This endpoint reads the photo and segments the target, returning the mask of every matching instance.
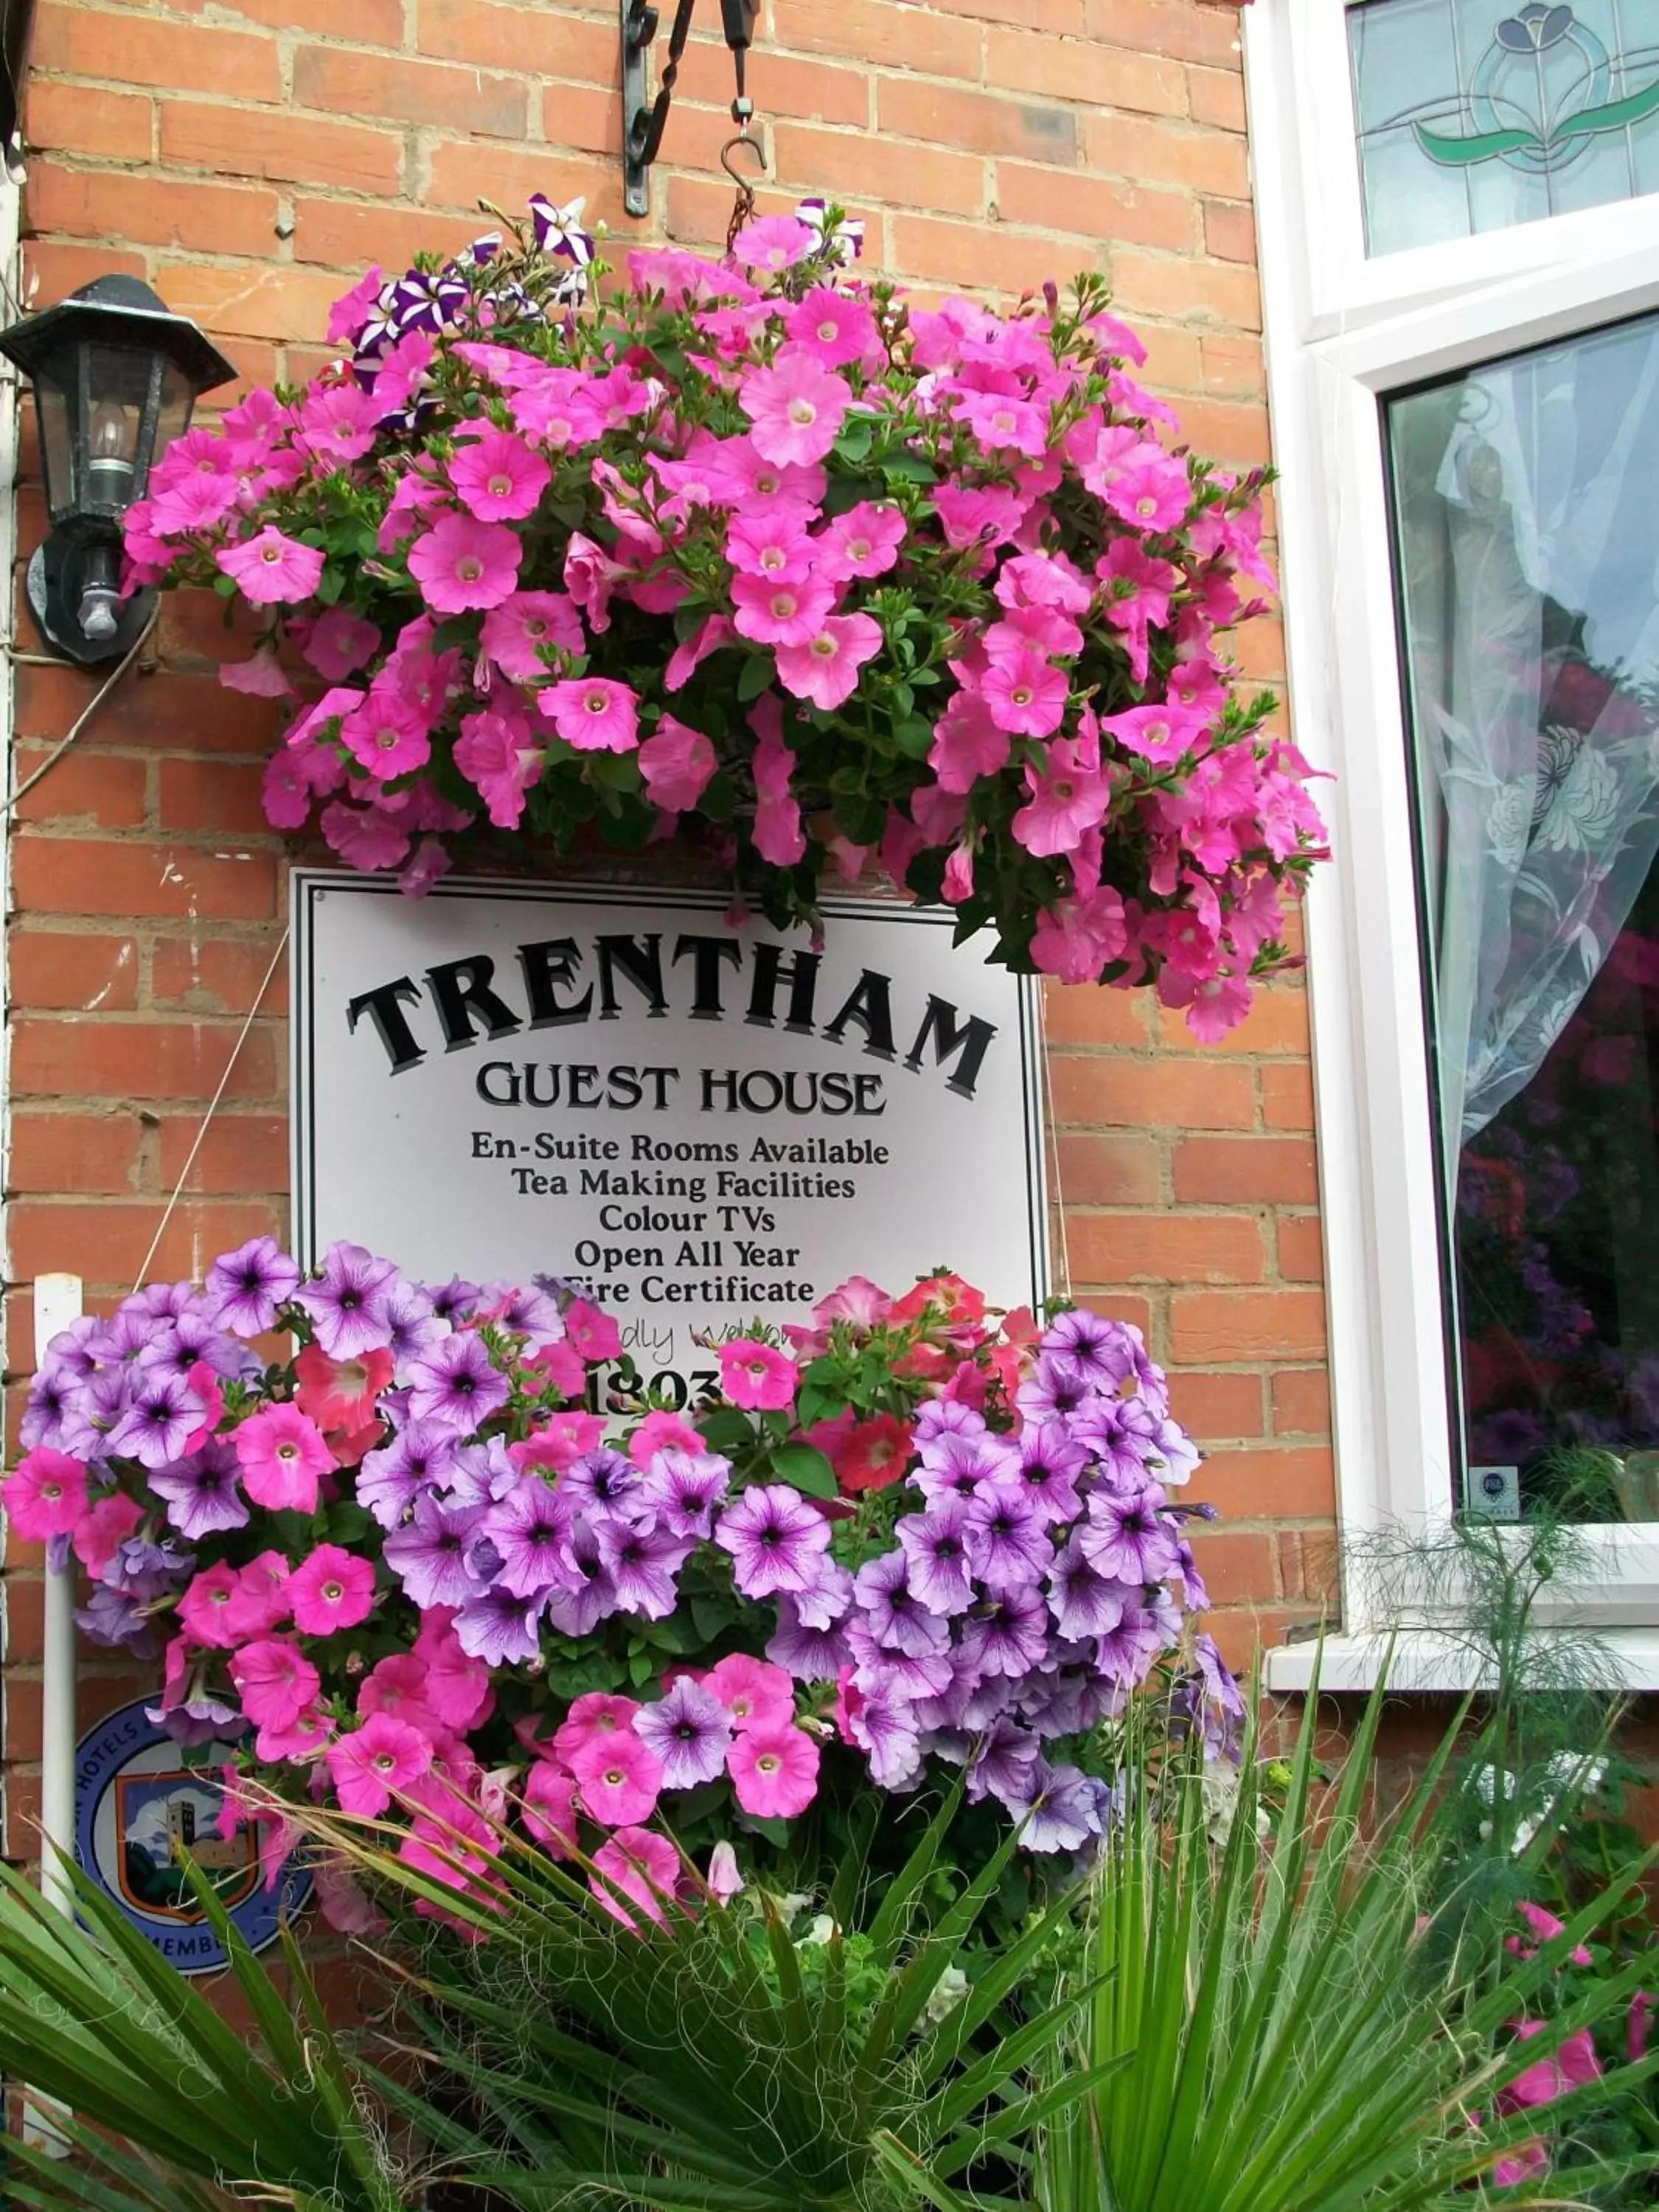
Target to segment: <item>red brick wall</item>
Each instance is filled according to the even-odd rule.
[[[173,307],[200,318],[251,380],[303,376],[319,362],[326,306],[373,259],[400,264],[420,246],[459,244],[480,228],[472,201],[578,193],[625,239],[723,237],[732,196],[716,166],[731,86],[725,49],[708,36],[690,51],[647,226],[621,216],[615,0],[41,0],[27,104],[27,267],[39,304],[113,268],[148,276]],[[766,0],[750,82],[775,160],[776,205],[817,188],[843,195],[870,219],[870,258],[925,288],[1014,289],[1086,265],[1107,270],[1194,443],[1235,464],[1266,459],[1267,438],[1236,12],[1197,0]],[[167,601],[155,651],[23,806],[13,845],[9,1368],[31,1367],[27,1284],[39,1269],[70,1268],[106,1299],[131,1287],[278,939],[287,848],[264,830],[256,793],[270,709],[219,688],[214,665],[240,650],[208,606]],[[1058,1157],[1074,1285],[1143,1327],[1176,1376],[1176,1407],[1211,1452],[1200,1487],[1227,1516],[1202,1553],[1233,1654],[1320,1611],[1330,1566],[1333,1500],[1305,1000],[1295,981],[1276,986],[1224,1050],[1194,1051],[1180,1023],[1121,993],[1056,992],[1049,998]],[[246,1042],[155,1266],[181,1273],[285,1213],[284,1045],[281,975]],[[9,1564],[9,1751],[21,1792],[38,1746],[39,1585],[25,1548]],[[25,774],[71,723],[90,685],[65,667],[18,668],[17,770]],[[1249,673],[1281,676],[1279,629],[1264,621],[1248,637]],[[40,530],[39,493],[23,490],[23,544]]]

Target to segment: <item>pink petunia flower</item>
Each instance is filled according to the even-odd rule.
[[[546,687],[538,696],[538,710],[552,721],[559,736],[577,750],[628,753],[638,744],[638,702],[635,693],[628,684],[602,677],[566,679]]]
[[[513,702],[502,707],[488,708],[464,718],[453,755],[455,764],[477,787],[484,800],[491,823],[503,829],[515,829],[523,815],[526,792],[540,779],[546,753],[527,719]]]
[[[735,514],[728,526],[726,545],[726,558],[737,574],[786,583],[803,581],[812,570],[817,549],[799,512],[787,507],[775,507],[757,515]]]
[[[325,562],[323,550],[304,545],[269,524],[252,538],[216,553],[216,566],[232,578],[245,599],[253,605],[291,604],[304,601],[315,592]]]
[[[371,1562],[333,1543],[319,1545],[295,1569],[287,1583],[295,1626],[303,1633],[324,1636],[356,1626],[367,1618],[374,1604],[374,1570]]]
[[[301,1351],[295,1362],[297,1382],[295,1402],[324,1431],[361,1428],[374,1418],[380,1395],[392,1383],[394,1363],[392,1351],[377,1346],[349,1360],[336,1361],[318,1345],[311,1343]]]
[[[449,466],[449,477],[459,498],[473,516],[488,523],[525,520],[533,514],[552,477],[548,462],[514,434],[492,426],[461,444]]]
[[[1067,983],[1097,982],[1103,969],[1122,954],[1128,942],[1122,900],[1116,890],[1103,885],[1087,898],[1065,898],[1040,913],[1030,951],[1037,969]]]
[[[262,646],[246,661],[221,663],[218,673],[222,686],[246,696],[272,697],[293,697],[295,689],[269,646]]]
[[[757,1729],[771,1733],[793,1724],[796,1715],[793,1680],[783,1668],[740,1652],[722,1659],[703,1677],[705,1686],[722,1702],[738,1732]]]
[[[831,521],[817,539],[817,572],[834,581],[875,578],[896,567],[906,532],[904,516],[896,507],[864,501]]]
[[[236,1450],[248,1495],[256,1503],[271,1510],[315,1511],[320,1477],[337,1464],[315,1424],[294,1404],[267,1403],[241,1425],[235,1432]]]
[[[303,657],[329,684],[337,684],[368,661],[380,644],[380,633],[376,624],[338,605],[323,610],[305,629],[300,648]]]
[[[1158,765],[1170,765],[1193,746],[1206,730],[1211,718],[1203,712],[1171,704],[1147,704],[1100,718],[1101,731],[1114,737],[1121,746]]]
[[[587,1300],[579,1297],[571,1299],[563,1310],[564,1341],[572,1346],[584,1362],[591,1364],[617,1359],[623,1352],[621,1330],[614,1317]]]
[[[605,1910],[633,1932],[639,1933],[638,1927],[616,1892],[630,1900],[650,1921],[665,1921],[664,1900],[673,1899],[683,1869],[680,1856],[668,1837],[635,1826],[624,1826],[593,1854],[590,1887]]]
[[[231,1649],[239,1642],[232,1620],[232,1607],[239,1585],[238,1571],[222,1560],[195,1574],[179,1601],[178,1619],[190,1642],[204,1647]]]
[[[655,1808],[663,1783],[663,1767],[655,1755],[638,1735],[614,1732],[579,1747],[569,1758],[570,1769],[577,1784],[581,1808],[599,1824],[612,1828],[647,1820]]]
[[[796,757],[769,729],[757,747],[751,764],[757,794],[757,807],[751,835],[757,850],[773,866],[792,866],[804,858],[805,840],[799,806],[793,790],[792,779]]]
[[[799,1384],[799,1372],[794,1362],[783,1352],[758,1340],[742,1338],[726,1342],[717,1348],[722,1391],[733,1405],[747,1411],[782,1410],[793,1406]]]
[[[355,1815],[374,1818],[387,1811],[395,1793],[404,1791],[432,1768],[433,1746],[429,1738],[408,1723],[383,1712],[374,1714],[356,1729],[337,1738],[327,1748],[326,1761],[342,1809]]]
[[[816,1796],[820,1761],[817,1743],[800,1728],[792,1726],[775,1729],[751,1729],[735,1735],[727,1754],[727,1766],[739,1805],[753,1817],[793,1819],[805,1811]]]
[[[556,1859],[574,1856],[577,1833],[577,1786],[574,1776],[555,1759],[537,1759],[526,1779],[523,1793],[524,1802],[523,1819],[526,1828]]]
[[[300,410],[296,431],[296,443],[309,450],[326,470],[362,457],[372,448],[380,408],[374,398],[353,381],[326,385],[313,383]]]
[[[517,682],[531,682],[547,676],[550,665],[545,655],[551,649],[580,654],[587,647],[576,604],[564,592],[541,591],[515,592],[487,615],[482,631],[483,651],[500,671]]]
[[[570,1765],[576,1753],[596,1742],[609,1741],[617,1735],[631,1734],[634,1717],[641,1709],[637,1700],[613,1693],[587,1692],[573,1701],[566,1718],[553,1737],[554,1748],[561,1759]]]
[[[1042,738],[1050,735],[1061,726],[1068,694],[1067,677],[1029,644],[993,661],[981,678],[980,691],[993,721],[1000,730],[1012,734]]]
[[[739,231],[731,248],[732,258],[741,267],[776,272],[797,264],[815,250],[818,236],[807,224],[793,216],[769,216],[751,222]]]
[[[731,617],[717,613],[708,617],[698,630],[678,647],[665,665],[664,677],[665,689],[671,692],[681,689],[699,665],[714,652],[734,642],[737,633]]]
[[[15,1534],[28,1542],[46,1542],[53,1537],[70,1535],[87,1510],[87,1464],[51,1447],[36,1444],[0,1487],[0,1497]]]
[[[296,1645],[284,1639],[273,1638],[245,1644],[233,1654],[228,1670],[240,1696],[244,1711],[257,1728],[287,1728],[315,1700],[321,1685],[318,1672]]]
[[[821,577],[807,574],[797,580],[740,573],[734,575],[731,587],[737,633],[755,642],[775,646],[805,647],[821,629],[835,601],[833,587]]]
[[[814,286],[788,313],[785,326],[789,341],[830,368],[858,364],[868,368],[882,358],[881,341],[873,313],[866,303],[827,286]]]
[[[286,1589],[290,1571],[289,1563],[283,1554],[269,1548],[241,1568],[226,1614],[226,1625],[234,1644],[268,1635],[288,1618],[289,1608]]]
[[[981,777],[997,774],[1006,763],[1012,748],[1010,734],[999,728],[978,689],[965,688],[952,695],[934,727],[934,740],[927,758],[943,790],[965,796]]]
[[[137,1501],[123,1492],[116,1492],[95,1504],[77,1522],[71,1534],[71,1545],[76,1557],[91,1575],[98,1577],[143,1517],[143,1510]]]
[[[443,614],[493,608],[507,599],[515,588],[523,551],[522,540],[502,523],[480,520],[469,514],[443,515],[433,527],[413,540],[406,555],[410,569],[428,608]]]
[[[348,750],[372,776],[386,782],[426,766],[431,753],[428,721],[422,713],[408,697],[390,686],[377,682],[366,696],[362,707],[343,720],[340,736]]]
[[[853,399],[845,380],[806,352],[786,348],[771,367],[745,376],[738,389],[738,404],[751,422],[750,442],[763,459],[779,465],[808,465],[820,460],[833,447]]]
[[[1059,739],[1050,745],[1046,774],[1029,761],[1024,772],[1028,799],[1014,816],[1011,828],[1017,841],[1034,856],[1047,857],[1075,851],[1085,833],[1103,821],[1110,803],[1110,787],[1097,766],[1086,769],[1080,757],[1082,750],[1076,740]]]
[[[822,709],[830,710],[842,705],[857,687],[860,671],[881,648],[884,640],[879,623],[865,613],[828,617],[818,630],[803,644],[781,644],[774,649],[779,680],[795,697],[806,699]]]
[[[653,804],[672,813],[693,808],[718,769],[718,759],[712,741],[704,734],[665,713],[659,719],[655,732],[639,746],[639,761],[647,794]]]
[[[383,272],[378,265],[371,267],[355,286],[334,302],[330,311],[325,332],[328,344],[355,343],[371,318],[386,282]]]
[[[700,1435],[676,1415],[660,1408],[647,1414],[628,1443],[628,1455],[635,1467],[644,1469],[659,1452],[670,1449],[684,1449],[695,1454],[704,1450],[703,1441]]]
[[[409,836],[391,817],[373,806],[354,806],[337,800],[324,810],[319,825],[330,848],[353,867],[368,872],[398,866],[407,856],[410,842]]]

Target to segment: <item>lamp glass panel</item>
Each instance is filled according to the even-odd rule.
[[[70,410],[64,384],[40,374],[33,386],[48,508],[54,522],[73,507],[75,495]]]

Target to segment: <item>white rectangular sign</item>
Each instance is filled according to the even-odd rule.
[[[823,946],[752,920],[734,927],[719,893],[453,881],[412,899],[384,878],[300,870],[292,875],[295,991],[293,1083],[295,1237],[307,1264],[337,1238],[368,1245],[425,1281],[574,1277],[615,1316],[641,1376],[673,1398],[712,1364],[692,1334],[751,1320],[798,1321],[836,1283],[860,1273],[896,1293],[940,1263],[952,1267],[1001,1304],[1040,1300],[1048,1282],[1040,1066],[1034,987],[952,941],[951,915],[867,900],[826,900]]]

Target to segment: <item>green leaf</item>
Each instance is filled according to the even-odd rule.
[[[339,599],[345,587],[346,577],[344,572],[331,563],[324,568],[313,595],[325,605],[332,605]]]
[[[888,478],[920,485],[931,485],[938,480],[938,471],[934,465],[924,456],[908,452],[901,452],[884,456],[880,466]]]
[[[705,1441],[714,1450],[729,1453],[753,1443],[755,1428],[748,1416],[732,1407],[720,1407],[702,1418],[696,1425]]]
[[[873,416],[866,414],[850,414],[846,418],[833,449],[837,458],[854,467],[866,459],[871,451],[876,426]]]
[[[912,716],[896,724],[894,730],[895,742],[904,754],[912,758],[925,758],[932,748],[934,738],[934,725],[922,718]]]
[[[805,1443],[790,1443],[777,1447],[770,1455],[773,1470],[781,1479],[807,1495],[827,1501],[838,1499],[840,1493],[833,1465],[820,1449]]]

